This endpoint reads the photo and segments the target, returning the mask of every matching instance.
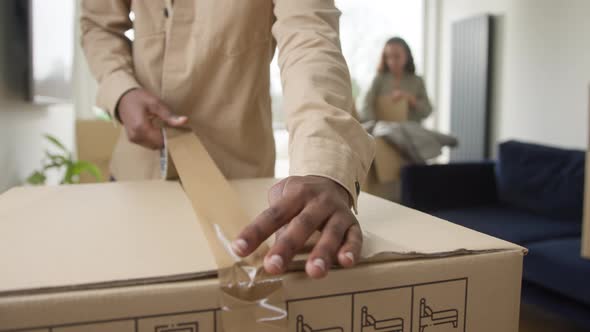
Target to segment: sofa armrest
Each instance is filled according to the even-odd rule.
[[[482,162],[480,163],[460,163],[440,165],[411,165],[402,169],[401,180],[401,200],[402,204],[415,209],[428,212],[444,209],[460,208],[491,204],[498,202],[495,174],[495,162]]]

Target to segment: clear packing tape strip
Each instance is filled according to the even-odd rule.
[[[162,129],[165,140],[165,147],[161,155],[163,175],[172,166],[176,169],[185,191],[193,207],[195,213],[208,240],[208,244],[218,266],[218,277],[220,288],[221,322],[224,332],[243,331],[277,332],[287,330],[288,319],[282,277],[268,275],[263,268],[263,258],[269,248],[266,244],[261,245],[254,253],[244,259],[240,259],[231,249],[231,242],[250,220],[241,205],[239,198],[213,161],[203,145],[193,132],[181,132],[169,129]],[[168,154],[170,155],[173,165],[169,165]]]

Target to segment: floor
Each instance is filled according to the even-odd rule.
[[[520,332],[588,332],[588,330],[578,328],[559,318],[551,314],[548,314],[537,308],[531,306],[523,305],[521,312],[521,317]]]

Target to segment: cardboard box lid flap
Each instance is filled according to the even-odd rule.
[[[0,294],[20,290],[43,289],[79,285],[97,284],[203,274],[215,270],[216,265],[208,251],[207,242],[195,217],[189,202],[179,184],[174,182],[153,181],[145,182],[43,187],[29,187],[12,189],[0,196],[0,260],[3,272],[0,276]]]
[[[213,276],[216,272],[216,266],[200,225],[181,186],[175,182],[151,181],[53,187],[16,188],[0,196],[0,260],[3,272],[0,276],[0,295],[63,288],[73,289],[172,280]],[[427,215],[363,193],[359,200],[360,213],[358,217],[365,231],[364,259],[397,259],[446,255],[495,250],[524,250],[513,244],[445,222]],[[249,216],[253,217],[266,207],[266,192],[276,180],[262,179],[231,182],[240,196]]]

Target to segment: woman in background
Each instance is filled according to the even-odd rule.
[[[363,120],[380,120],[375,118],[375,110],[378,98],[386,95],[390,95],[394,102],[406,99],[409,107],[408,121],[420,122],[429,116],[432,112],[432,108],[428,98],[423,79],[415,74],[415,66],[412,53],[407,43],[402,38],[394,37],[387,41],[383,50],[381,61],[378,68],[378,72],[365,99],[362,115]]]

